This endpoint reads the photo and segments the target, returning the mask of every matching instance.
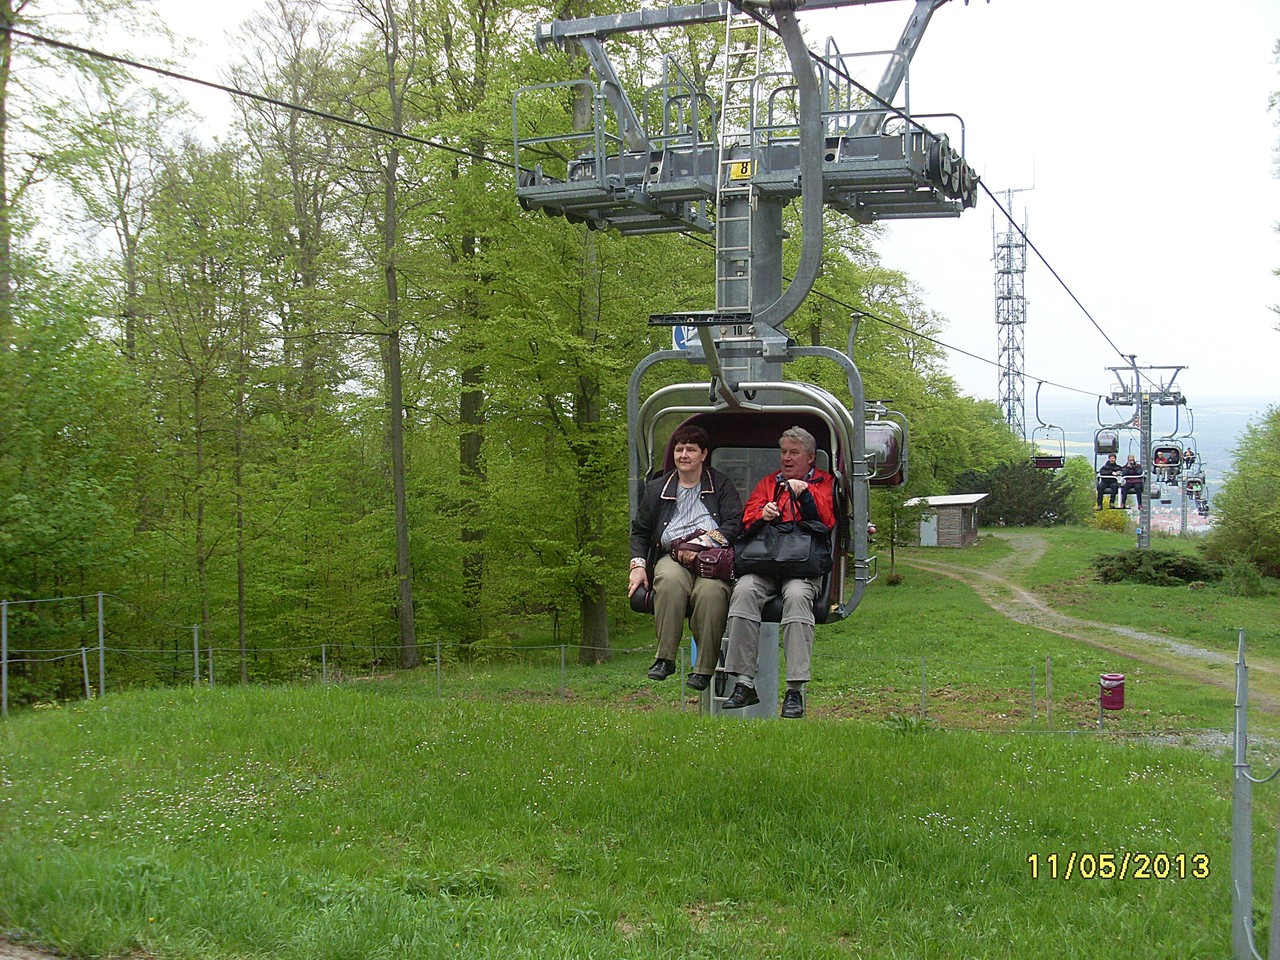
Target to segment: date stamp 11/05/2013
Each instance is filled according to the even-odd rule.
[[[1154,853],[1131,852],[1102,853],[1071,851],[1064,853],[1029,853],[1026,859],[1033,880],[1169,880],[1208,879],[1211,869],[1209,854],[1203,853]]]

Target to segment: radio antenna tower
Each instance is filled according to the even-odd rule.
[[[993,212],[993,228],[994,260],[996,265],[995,284],[995,310],[998,340],[999,370],[999,389],[998,402],[1012,433],[1021,438],[1026,439],[1025,412],[1024,335],[1026,316],[1026,301],[1024,287],[1026,266],[1025,213],[1023,231],[1018,231],[1012,219],[1012,195],[1026,190],[1005,190],[1005,208],[1010,217],[1007,232],[998,233]]]

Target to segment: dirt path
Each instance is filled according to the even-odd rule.
[[[1007,578],[1038,563],[1048,546],[1044,538],[1028,530],[994,534],[1012,547],[1012,552],[987,568],[979,569],[916,556],[898,558],[900,563],[961,581],[970,586],[992,609],[1012,620],[1170,671],[1186,678],[1234,691],[1234,655],[1202,648],[1184,640],[1145,632],[1123,626],[1077,618],[1052,609],[1042,598]],[[1273,662],[1256,658],[1250,661],[1250,705],[1266,712],[1280,714],[1280,668]]]
[[[0,937],[0,960],[55,960],[57,955],[17,945]]]

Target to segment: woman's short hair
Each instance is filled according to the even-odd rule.
[[[672,441],[672,448],[681,444],[695,444],[704,451],[709,450],[709,436],[705,429],[696,425],[686,424],[680,426],[673,432]]]
[[[809,455],[816,456],[816,439],[811,433],[802,427],[797,425],[786,430],[780,437],[779,446],[783,442],[789,440],[800,443]]]

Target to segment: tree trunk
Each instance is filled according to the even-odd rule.
[[[480,515],[480,492],[485,479],[482,461],[485,369],[482,363],[477,362],[466,365],[461,373],[460,418],[460,471],[463,501],[461,512],[462,524],[460,536],[464,549],[462,565],[463,603],[467,614],[463,619],[461,642],[469,644],[481,640],[484,635],[482,601],[484,582],[483,526]],[[465,236],[462,245],[464,259],[474,261],[478,246],[475,236]],[[469,334],[463,333],[464,355],[477,358],[481,350]],[[464,310],[464,317],[474,317],[476,310]]]
[[[579,589],[580,639],[579,662],[585,665],[605,662],[611,658],[606,590],[604,583],[598,581],[599,572],[606,569],[606,554],[602,540],[602,521],[601,486],[595,479],[595,464],[603,454],[597,448],[600,419],[600,385],[595,373],[579,375],[574,404],[574,422],[579,486],[578,521],[581,539],[592,559],[592,569],[587,575],[591,581]],[[582,291],[578,312],[583,340],[594,344],[599,338],[601,287],[598,240],[594,234],[583,228]],[[590,104],[580,88],[575,87],[572,115],[573,128],[578,131],[589,129],[591,123]],[[590,77],[590,69],[584,66],[584,76]]]
[[[208,580],[207,557],[205,547],[205,507],[204,472],[205,464],[203,410],[202,397],[203,381],[197,376],[193,389],[193,428],[195,443],[195,556],[197,568],[200,609],[200,622],[205,645],[210,645],[212,641]]]
[[[417,667],[420,662],[416,641],[416,631],[412,590],[412,572],[407,512],[403,434],[403,408],[400,341],[398,330],[393,329],[385,341],[386,374],[388,397],[396,538],[396,558],[398,593],[398,610],[401,666],[405,668]],[[394,267],[388,266],[388,274],[394,274]],[[389,280],[389,290],[394,281]]]
[[[248,351],[246,341],[248,320],[247,287],[245,272],[242,268],[241,276],[240,338],[235,402],[234,425],[234,457],[236,561],[238,645],[240,677],[241,684],[248,684],[246,629],[245,538],[243,477],[244,445],[244,418],[246,387],[248,372]]]
[[[9,138],[8,111],[13,49],[13,37],[7,28],[0,31],[0,349],[7,349],[12,338],[13,311],[12,227],[9,188],[7,173],[9,160],[8,151]],[[0,0],[0,25],[9,28],[16,23],[18,9],[12,0]]]
[[[400,661],[403,668],[414,668],[421,663],[417,647],[406,490],[403,432],[405,412],[404,408],[400,342],[401,308],[396,253],[399,236],[398,201],[398,174],[399,148],[389,144],[382,172],[384,195],[382,224],[383,258],[387,335],[382,349],[388,408],[388,431],[393,485]],[[394,5],[384,0],[382,5],[384,54],[386,63],[386,88],[391,110],[391,129],[398,133],[404,131],[404,90],[399,81],[398,70],[401,58],[399,23]]]

